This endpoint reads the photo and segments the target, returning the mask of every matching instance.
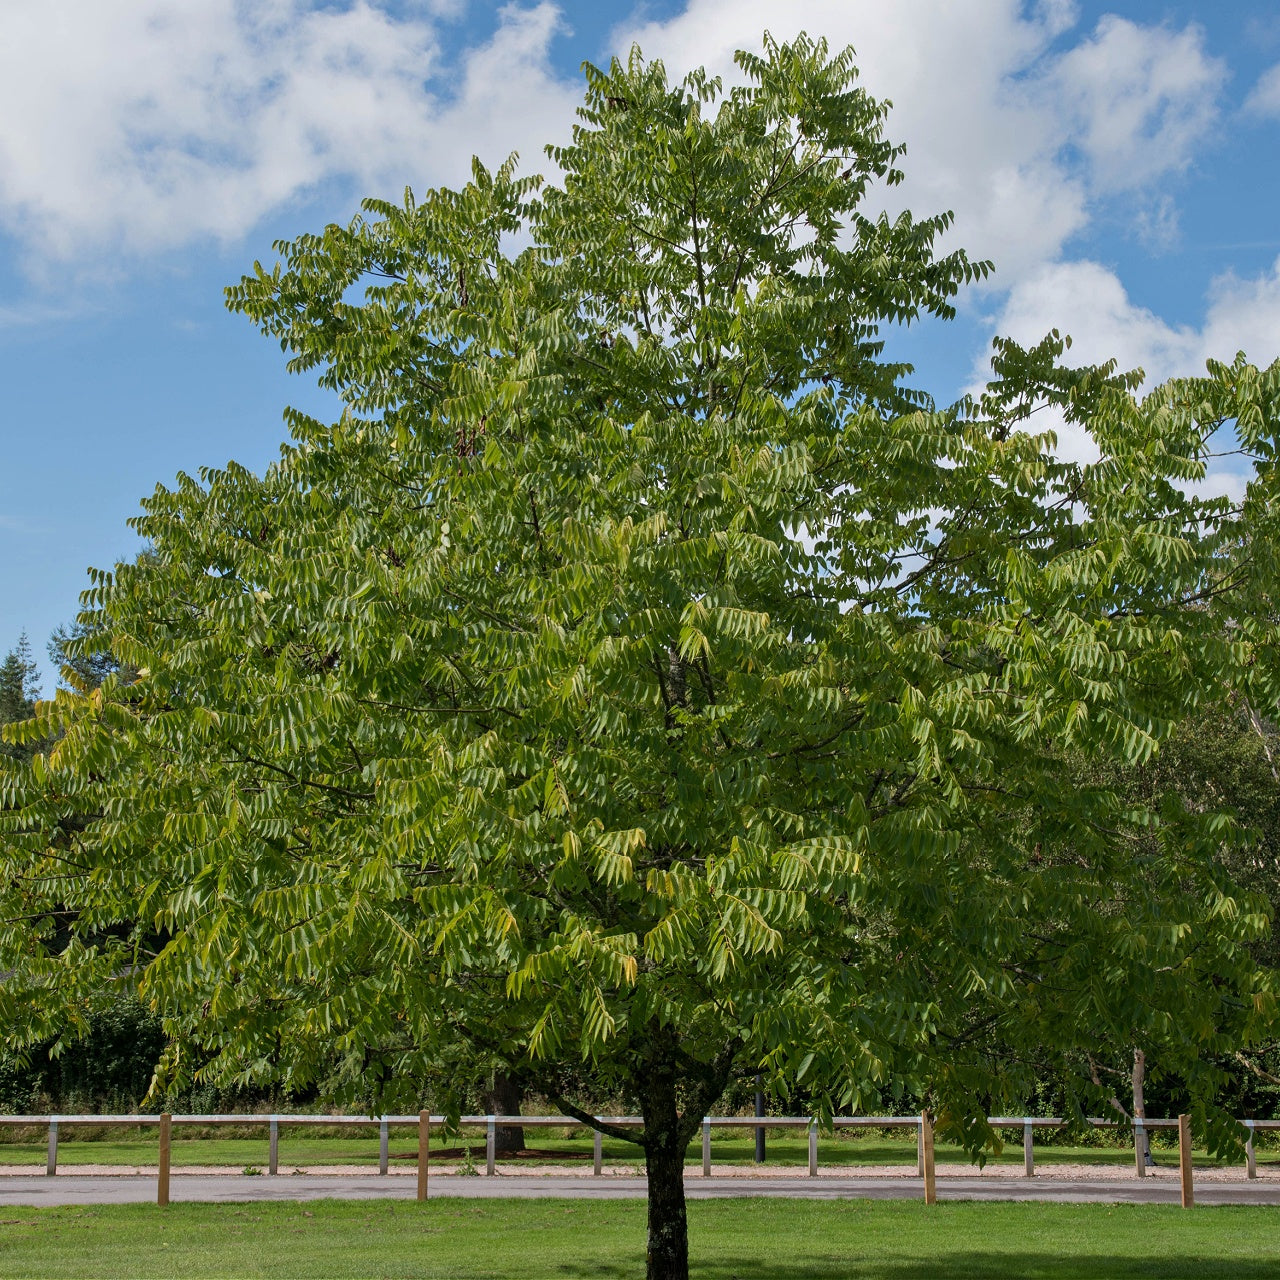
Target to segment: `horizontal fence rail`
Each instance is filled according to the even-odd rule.
[[[260,1125],[273,1121],[295,1125],[341,1126],[372,1126],[386,1122],[397,1126],[418,1125],[418,1115],[353,1116],[306,1113],[233,1113],[189,1114],[171,1113],[171,1124]],[[68,1125],[160,1125],[161,1113],[115,1114],[80,1113],[0,1114],[0,1125],[44,1127],[53,1121]],[[587,1122],[568,1115],[495,1115],[462,1115],[457,1122],[457,1128],[483,1127],[491,1121],[500,1126],[551,1127],[589,1127]],[[819,1123],[809,1116],[706,1116],[702,1122],[717,1127],[746,1128],[806,1128]],[[832,1117],[831,1128],[884,1128],[920,1126],[920,1115]],[[1024,1127],[1064,1127],[1070,1122],[1060,1117],[988,1117],[986,1122],[993,1128]],[[620,1127],[641,1127],[643,1117],[597,1115],[595,1122]],[[1123,1122],[1123,1127],[1178,1128],[1178,1118],[1149,1118],[1144,1121]],[[1237,1122],[1244,1129],[1280,1130],[1280,1120],[1245,1119]],[[1122,1127],[1122,1122],[1090,1117],[1085,1121],[1090,1127],[1104,1129]],[[429,1121],[434,1126],[445,1126],[448,1117],[432,1113]]]
[[[418,1115],[355,1116],[306,1113],[233,1113],[191,1114],[171,1113],[171,1124],[234,1125],[261,1125],[276,1121],[282,1124],[329,1126],[418,1125]],[[44,1127],[53,1122],[69,1125],[95,1126],[160,1125],[161,1113],[118,1114],[74,1113],[16,1114],[0,1113],[0,1125],[34,1127]],[[457,1128],[483,1127],[491,1121],[500,1126],[551,1127],[590,1127],[587,1122],[568,1115],[539,1116],[535,1115],[462,1115],[455,1124]],[[756,1129],[807,1128],[819,1123],[810,1116],[705,1116],[703,1123],[716,1127]],[[921,1116],[832,1117],[831,1128],[887,1128],[920,1126]],[[994,1128],[1033,1127],[1064,1127],[1070,1122],[1060,1117],[988,1117],[986,1123]],[[644,1124],[642,1116],[594,1116],[597,1123],[622,1127],[640,1127]],[[1144,1121],[1124,1122],[1123,1127],[1178,1128],[1178,1118],[1149,1118]],[[1280,1130],[1280,1120],[1238,1120],[1244,1129]],[[1088,1126],[1101,1129],[1121,1128],[1123,1122],[1087,1117]],[[429,1121],[434,1126],[445,1126],[448,1117],[432,1113]]]
[[[57,1175],[59,1130],[79,1126],[159,1126],[159,1200],[167,1204],[171,1142],[172,1126],[265,1126],[269,1137],[269,1174],[278,1174],[280,1125],[379,1128],[379,1174],[388,1174],[390,1128],[416,1126],[419,1136],[419,1198],[426,1198],[430,1129],[447,1125],[445,1115],[415,1115],[360,1116],[270,1113],[236,1114],[72,1114],[0,1115],[0,1125],[15,1127],[45,1127],[48,1133],[46,1174]],[[711,1176],[712,1132],[715,1128],[751,1129],[760,1132],[770,1129],[804,1129],[808,1135],[808,1176],[818,1177],[818,1122],[810,1116],[707,1116],[701,1123],[702,1175]],[[933,1131],[928,1116],[849,1116],[832,1118],[830,1129],[912,1128],[917,1132],[917,1175],[925,1179],[926,1199],[932,1202],[933,1170]],[[506,1126],[572,1128],[590,1127],[585,1121],[569,1116],[468,1115],[460,1117],[456,1129],[484,1127],[486,1135],[486,1174],[495,1175],[497,1128]],[[1132,1122],[1136,1176],[1146,1175],[1148,1130],[1179,1129],[1184,1203],[1191,1204],[1190,1137],[1185,1118],[1149,1118]],[[1068,1122],[1060,1117],[999,1117],[988,1117],[991,1128],[1022,1130],[1025,1176],[1034,1177],[1034,1131],[1038,1128],[1063,1128]],[[1280,1120],[1240,1120],[1246,1135],[1246,1166],[1248,1178],[1257,1177],[1254,1132],[1280,1129]],[[596,1116],[597,1122],[618,1127],[640,1127],[644,1122],[639,1116]],[[593,1175],[602,1175],[602,1133],[594,1130]],[[1121,1122],[1091,1117],[1088,1125],[1101,1129],[1119,1129]]]
[[[420,1125],[425,1117],[414,1115],[349,1116],[279,1114],[271,1111],[245,1115],[223,1114],[197,1115],[0,1115],[0,1125],[47,1129],[49,1136],[48,1174],[58,1171],[58,1132],[76,1126],[217,1125],[264,1126],[270,1131],[271,1172],[278,1172],[279,1125],[380,1129],[380,1172],[387,1172],[387,1141],[389,1128]],[[810,1116],[705,1116],[700,1128],[703,1133],[703,1173],[710,1173],[710,1135],[713,1129],[804,1129],[809,1135],[809,1173],[817,1177],[818,1123]],[[495,1131],[502,1126],[567,1129],[590,1128],[584,1120],[562,1115],[546,1116],[468,1115],[458,1119],[457,1129],[486,1129],[486,1171],[493,1175],[495,1158]],[[1034,1173],[1032,1139],[1035,1129],[1057,1129],[1069,1123],[1060,1116],[989,1116],[987,1122],[994,1129],[1023,1129],[1027,1175]],[[913,1129],[923,1135],[921,1116],[834,1116],[830,1129]],[[1280,1120],[1243,1120],[1238,1122],[1245,1131],[1249,1176],[1257,1176],[1252,1144],[1255,1130],[1280,1130]],[[1151,1118],[1129,1124],[1138,1140],[1150,1129],[1178,1129],[1179,1120]],[[624,1128],[637,1128],[645,1122],[640,1116],[595,1116],[599,1123]],[[1088,1124],[1097,1129],[1120,1129],[1120,1121],[1090,1118]],[[448,1118],[440,1114],[426,1117],[427,1125],[442,1129]],[[595,1173],[600,1173],[600,1131],[595,1129]]]

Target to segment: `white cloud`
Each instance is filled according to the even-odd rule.
[[[548,69],[547,48],[559,25],[559,11],[548,2],[531,9],[505,8],[501,25],[491,40],[467,56],[455,93],[429,126],[437,147],[443,149],[449,138],[449,168],[460,171],[475,153],[492,166],[504,160],[513,151],[520,152],[522,172],[554,173],[554,167],[543,151],[546,144],[567,142],[582,95],[578,79],[568,83],[555,79]]]
[[[419,0],[392,8],[385,0],[10,0],[0,8],[0,224],[48,259],[73,258],[119,247],[135,254],[211,236],[232,240],[275,209],[334,182],[349,196],[462,179],[473,151],[495,162],[517,148],[527,169],[545,168],[541,144],[566,137],[580,90],[551,71],[547,49],[561,19],[553,3],[498,8],[489,42],[450,62],[442,54],[437,24],[463,11],[462,0]],[[673,19],[614,33],[621,49],[633,38],[677,73],[702,63],[733,76],[732,51],[757,47],[766,27],[782,38],[804,29],[857,45],[865,84],[895,101],[890,133],[908,143],[906,186],[889,194],[895,208],[957,211],[954,241],[995,260],[1006,287],[1055,256],[1088,224],[1094,194],[1155,180],[1185,162],[1211,117],[1221,68],[1204,54],[1200,33],[1105,19],[1089,37],[1060,53],[1055,44],[1078,19],[1073,0],[971,0],[942,6],[935,0],[795,0],[783,11],[774,0],[693,0]],[[1154,226],[1139,201],[1132,216]]]
[[[802,30],[826,35],[834,47],[854,43],[865,86],[894,103],[888,133],[907,144],[906,184],[891,196],[895,205],[924,213],[949,208],[957,213],[954,241],[997,263],[998,283],[1007,286],[1061,253],[1065,244],[1089,223],[1091,197],[1148,186],[1185,165],[1214,119],[1224,68],[1206,54],[1198,27],[1178,31],[1106,17],[1088,38],[1059,53],[1054,43],[1076,23],[1077,9],[1069,0],[1049,0],[1031,7],[1012,0],[979,0],[943,5],[931,0],[793,0],[783,12],[773,0],[691,0],[682,16],[619,33],[619,46],[635,38],[649,56],[662,57],[672,74],[702,63],[733,80],[732,53],[737,47],[755,47],[766,28],[782,40]],[[1151,208],[1135,203],[1131,214],[1142,233],[1169,233],[1172,223],[1157,199]]]
[[[398,19],[368,0],[317,8],[296,0],[11,0],[0,9],[0,220],[42,254],[64,258],[115,245],[138,252],[207,236],[235,238],[272,210],[333,180],[394,196],[407,183],[417,187],[463,179],[473,150],[496,162],[518,146],[536,168],[543,140],[566,129],[578,91],[553,77],[546,50],[560,19],[552,4],[502,9],[493,38],[454,66],[442,61],[433,16],[453,8],[450,2],[418,5]]]
[[[1205,317],[1201,326],[1172,326],[1151,311],[1133,303],[1116,273],[1096,262],[1080,261],[1047,265],[1011,289],[996,328],[1024,344],[1034,343],[1053,327],[1072,337],[1071,360],[1078,363],[1096,363],[1115,356],[1121,368],[1143,368],[1148,386],[1173,377],[1201,373],[1208,358],[1231,361],[1241,349],[1256,363],[1265,365],[1280,357],[1280,262],[1278,258],[1269,272],[1244,280],[1229,272],[1216,278],[1210,286]]]
[[[1171,326],[1152,312],[1133,303],[1117,275],[1097,262],[1079,261],[1045,265],[1012,288],[995,328],[1026,346],[1036,343],[1052,328],[1072,337],[1071,363],[1092,364],[1114,357],[1122,369],[1142,367],[1150,381],[1161,381],[1177,372],[1194,372],[1200,348],[1200,335],[1190,328]]]
[[[1256,364],[1265,365],[1280,358],[1280,258],[1276,258],[1270,272],[1251,279],[1243,279],[1230,272],[1218,277],[1210,288],[1208,313],[1203,327],[1200,355],[1202,359],[1213,358],[1229,361],[1242,349]]]
[[[1140,241],[1152,249],[1163,250],[1173,247],[1177,242],[1180,230],[1178,206],[1167,192],[1145,206],[1136,206],[1133,217],[1135,233]]]
[[[895,208],[908,207],[921,215],[949,208],[958,212],[956,238],[976,256],[996,257],[998,268],[1013,275],[1057,252],[1064,241],[1086,223],[1084,189],[1059,164],[1047,140],[1054,132],[1053,116],[1030,101],[1012,78],[1036,63],[1071,13],[1059,7],[1028,19],[1014,0],[942,5],[923,0],[900,0],[892,5],[864,0],[795,0],[783,10],[772,0],[691,0],[684,14],[666,23],[649,23],[614,42],[637,40],[648,56],[663,58],[673,76],[703,62],[730,81],[738,79],[731,57],[738,47],[755,48],[766,28],[778,39],[789,39],[802,30],[826,36],[834,49],[854,43],[863,84],[874,94],[894,101],[887,132],[907,145],[905,185],[890,195]]]
[[[1115,273],[1095,262],[1081,261],[1047,265],[1013,287],[995,327],[1024,345],[1036,343],[1053,327],[1072,337],[1073,344],[1066,358],[1073,364],[1099,363],[1114,356],[1122,370],[1142,368],[1147,389],[1171,377],[1202,374],[1208,358],[1230,362],[1243,349],[1254,363],[1265,366],[1280,357],[1280,262],[1278,258],[1269,272],[1247,280],[1228,273],[1215,279],[1210,287],[1205,317],[1201,326],[1174,326],[1132,301]],[[1219,464],[1194,491],[1239,496],[1245,480],[1227,464]],[[1062,456],[1088,461],[1097,455],[1085,433],[1056,419]],[[984,364],[972,389],[980,387],[988,372]]]
[[[1226,64],[1205,54],[1202,31],[1194,25],[1178,32],[1164,27],[1145,27],[1112,15],[1103,16],[1091,37],[1063,53],[1053,63],[1043,82],[1066,112],[1072,140],[1089,160],[1096,186],[1118,192],[1148,184],[1165,173],[1185,166],[1216,120],[1218,96],[1226,79]]]
[[[1115,357],[1122,368],[1143,367],[1150,382],[1200,370],[1209,355],[1231,358],[1240,342],[1265,362],[1280,352],[1280,273],[1247,282],[1224,276],[1213,285],[1202,326],[1176,326],[1133,302],[1116,274],[1095,262],[1061,260],[1071,238],[1088,227],[1094,202],[1112,196],[1138,238],[1161,245],[1177,237],[1177,208],[1160,183],[1187,166],[1217,121],[1227,68],[1208,54],[1199,26],[1144,25],[1109,15],[1072,40],[1078,12],[1070,0],[1025,5],[1013,0],[975,0],[941,6],[932,0],[792,0],[784,14],[772,0],[691,0],[683,15],[623,33],[676,74],[703,62],[733,83],[732,51],[755,46],[765,28],[784,40],[803,30],[826,35],[834,47],[853,42],[867,89],[894,102],[888,135],[907,144],[906,181],[890,198],[920,214],[951,207],[957,214],[953,239],[997,264],[996,288],[1009,290],[994,329],[1031,345],[1054,327],[1073,336],[1072,361],[1089,364]],[[1057,419],[1061,452],[1067,457],[1092,457],[1092,442]],[[1238,492],[1241,477],[1220,468],[1199,487],[1212,492]],[[974,390],[987,378],[985,355]]]
[[[1264,73],[1259,79],[1245,101],[1244,108],[1247,112],[1266,117],[1280,117],[1280,64],[1277,64]]]

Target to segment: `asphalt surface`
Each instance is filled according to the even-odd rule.
[[[222,1202],[303,1201],[323,1199],[413,1199],[417,1184],[411,1177],[354,1177],[307,1175],[175,1175],[171,1177],[170,1202]],[[1179,1203],[1179,1186],[1172,1180],[1091,1181],[990,1179],[955,1177],[936,1181],[939,1200],[1034,1201],[1065,1203]],[[823,1177],[813,1178],[687,1178],[686,1195],[691,1199],[763,1196],[800,1199],[922,1199],[921,1179]],[[616,1176],[600,1178],[569,1176],[470,1178],[453,1176],[431,1179],[430,1198],[573,1198],[606,1200],[643,1198],[646,1193],[645,1179]],[[0,1207],[112,1204],[155,1202],[155,1176],[59,1176],[6,1176],[0,1179]],[[1280,1205],[1280,1182],[1206,1183],[1195,1188],[1197,1205]]]

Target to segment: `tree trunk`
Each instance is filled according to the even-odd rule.
[[[661,1049],[650,1061],[650,1067],[639,1093],[644,1124],[648,1193],[647,1280],[688,1280],[688,1233],[684,1186],[684,1156],[689,1136],[678,1112],[674,1064],[661,1058]]]
[[[762,1075],[758,1072],[755,1079],[755,1115],[758,1119],[766,1115],[765,1096],[762,1086]],[[764,1128],[757,1126],[755,1130],[755,1163],[764,1163],[766,1159],[766,1136]]]
[[[1146,1122],[1145,1102],[1145,1052],[1135,1047],[1133,1056],[1132,1087],[1133,1119]],[[1150,1131],[1143,1128],[1143,1149],[1137,1154],[1146,1168],[1153,1164],[1150,1151]]]
[[[494,1071],[492,1086],[484,1096],[488,1115],[520,1115],[525,1089],[500,1068]],[[523,1125],[498,1125],[495,1134],[495,1154],[507,1155],[524,1151],[525,1145]]]

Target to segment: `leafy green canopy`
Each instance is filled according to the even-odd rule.
[[[921,1090],[975,1149],[989,1137],[977,1117],[1023,1098],[1032,1064],[1140,1041],[1205,1104],[1216,1082],[1202,1055],[1249,1042],[1272,1023],[1271,981],[1241,946],[1267,929],[1267,902],[1234,889],[1213,854],[1242,835],[1223,817],[1071,780],[1061,753],[1141,763],[1199,703],[1248,684],[1258,707],[1277,703],[1269,656],[1280,367],[1220,366],[1135,399],[1135,377],[1062,367],[1056,334],[1030,352],[1002,342],[986,396],[940,411],[882,351],[881,326],[950,315],[956,291],[988,268],[934,248],[949,219],[865,214],[901,156],[881,135],[887,108],[856,87],[852,56],[805,39],[738,57],[746,86],[727,91],[700,72],[673,86],[657,62],[588,69],[586,104],[554,185],[476,166],[468,186],[368,203],[355,222],[277,246],[282,262],[246,277],[228,298],[347,404],[333,425],[288,413],[292,441],[261,478],[233,463],[156,490],[135,525],[155,554],[96,576],[85,598],[88,640],[140,674],[43,703],[28,733],[60,740],[26,770],[4,765],[0,1022],[32,1041],[63,1025],[106,979],[136,985],[176,1038],[169,1070],[304,1085],[342,1052],[361,1074],[411,1094],[429,1064],[469,1043],[555,1095],[564,1063],[586,1063],[602,1084],[640,1099],[652,1151],[685,1137],[735,1074],[763,1069],[780,1089],[802,1086],[821,1113],[858,1106],[871,1090]],[[1243,508],[1190,496],[1220,425],[1232,423],[1259,466]],[[1031,414],[1049,405],[1090,433],[1100,460],[1065,463]]]

